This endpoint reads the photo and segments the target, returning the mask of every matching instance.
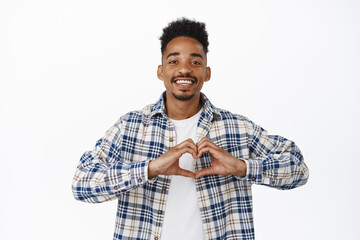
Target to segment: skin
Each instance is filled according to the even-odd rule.
[[[185,37],[177,37],[169,42],[163,54],[162,61],[163,64],[158,66],[157,74],[159,79],[163,81],[166,89],[167,98],[166,105],[167,114],[171,119],[180,120],[188,118],[196,114],[201,109],[200,98],[200,90],[202,89],[204,82],[210,81],[211,71],[210,67],[207,67],[207,62],[206,55],[201,44],[196,39]],[[172,81],[173,77],[176,80],[190,80],[195,82],[190,86],[180,86]],[[190,98],[185,101],[178,100],[175,95]],[[195,77],[197,81],[194,80]]]
[[[159,79],[163,81],[166,89],[166,95],[167,99],[165,105],[168,117],[172,119],[179,120],[186,119],[193,116],[201,109],[200,96],[200,92],[204,83],[210,80],[211,74],[211,69],[207,65],[207,58],[202,46],[197,40],[187,37],[178,37],[171,40],[167,45],[162,57],[162,65],[158,66],[157,74]],[[195,144],[192,139],[188,139],[174,147],[158,158],[150,161],[148,168],[148,177],[151,178],[160,175],[180,175],[185,177],[198,178],[207,175],[235,175],[243,177],[246,175],[246,164],[243,160],[239,160],[223,149],[205,137]],[[179,168],[179,158],[186,153],[192,154],[194,160],[200,157],[207,151],[212,158],[212,167],[200,170],[196,173],[183,169]],[[179,84],[178,80],[191,82],[191,84]]]

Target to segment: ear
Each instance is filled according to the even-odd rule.
[[[163,73],[163,66],[161,65],[159,65],[157,70],[157,74],[158,78],[162,81],[164,80]]]
[[[211,77],[211,68],[209,67],[207,67],[206,70],[205,82],[209,81]]]

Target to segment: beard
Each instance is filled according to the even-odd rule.
[[[187,101],[191,99],[195,96],[195,93],[189,95],[188,96],[184,90],[184,94],[179,95],[179,94],[172,93],[173,96],[178,100],[183,101]]]
[[[195,96],[195,93],[189,95],[185,93],[188,92],[185,90],[184,89],[183,94],[178,94],[172,93],[173,96],[178,100],[183,101],[187,101],[191,99]],[[171,82],[174,83],[176,78],[190,78],[194,79],[194,83],[195,85],[198,81],[199,80],[195,77],[190,75],[191,74],[187,74],[185,75],[181,75],[173,77],[172,76]]]

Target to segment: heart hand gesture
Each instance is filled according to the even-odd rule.
[[[207,138],[203,138],[196,146],[191,138],[179,144],[168,151],[155,160],[150,161],[148,168],[148,177],[151,178],[158,175],[179,175],[194,178],[198,178],[207,175],[221,175],[226,176],[231,175],[235,175],[243,177],[246,175],[246,163],[242,160],[236,158],[226,151],[212,142]],[[208,151],[212,159],[212,166],[208,168],[200,170],[195,174],[192,172],[179,167],[179,158],[186,153],[192,154],[193,158],[196,159],[200,157]]]
[[[188,153],[192,154],[193,158],[196,159],[197,157],[197,148],[195,144],[192,139],[188,139],[174,147],[162,155],[158,158],[154,160],[150,161],[148,168],[148,179],[158,175],[179,175],[187,177],[195,178],[195,174],[188,170],[183,169],[179,167],[179,159],[183,154]]]
[[[212,159],[212,166],[208,168],[200,170],[196,174],[196,178],[198,178],[207,175],[221,175],[226,176],[231,175],[235,175],[243,177],[246,175],[246,164],[243,160],[239,160],[223,149],[215,144],[206,137],[202,139],[197,145],[198,153],[197,158],[201,157],[204,153],[208,152]]]

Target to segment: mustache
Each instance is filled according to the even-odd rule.
[[[176,78],[192,78],[195,82],[196,84],[198,81],[197,77],[193,76],[189,75],[191,74],[187,74],[185,75],[181,75],[175,76],[171,78],[171,83],[174,83]]]

